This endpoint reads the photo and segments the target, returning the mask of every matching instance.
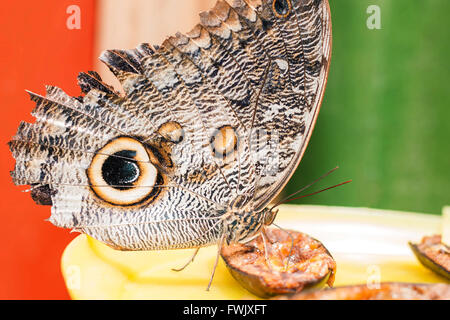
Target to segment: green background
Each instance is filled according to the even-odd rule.
[[[450,0],[330,0],[331,13],[333,25],[333,52],[328,83],[322,108],[313,134],[306,152],[297,170],[283,193],[288,194],[309,183],[337,165],[340,169],[307,191],[311,192],[353,178],[353,183],[309,197],[297,200],[292,203],[356,206],[421,212],[439,214],[444,205],[450,205],[450,96],[449,92],[450,8]],[[381,10],[381,30],[368,30],[366,23],[370,15],[366,11],[369,5],[378,5]]]

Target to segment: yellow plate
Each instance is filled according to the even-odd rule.
[[[440,234],[443,228],[441,216],[360,208],[284,205],[280,209],[276,222],[281,227],[300,231],[308,234],[321,241],[337,261],[337,272],[335,286],[361,283],[376,286],[378,282],[393,281],[424,283],[446,282],[447,281],[422,266],[416,259],[408,246],[408,241],[418,242],[425,235]],[[80,235],[69,244],[63,253],[61,265],[64,278],[72,299],[256,299],[238,284],[227,271],[223,261],[219,263],[211,290],[205,292],[212,270],[217,250],[215,246],[201,249],[194,262],[181,272],[175,272],[170,269],[184,265],[193,253],[194,249],[180,250],[137,252],[128,252],[116,251],[85,235]]]

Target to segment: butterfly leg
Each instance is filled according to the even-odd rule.
[[[270,262],[268,258],[269,252],[269,247],[271,247],[267,245],[267,242],[272,243],[266,232],[264,225],[261,229],[261,237],[263,241],[264,250],[265,260],[266,264],[270,271],[272,268]]]
[[[218,263],[224,239],[225,239],[225,233],[220,239],[218,245],[218,249],[214,266],[210,280],[206,289],[206,291],[209,291],[210,288],[213,280]]]
[[[281,230],[287,233],[290,238],[291,242],[291,244],[289,254],[286,263],[285,268],[285,272],[287,271],[291,258],[293,250],[294,243],[294,239],[291,233],[278,225],[274,223],[272,224]]]
[[[200,249],[200,248],[201,247],[197,248],[192,256],[188,261],[186,264],[179,268],[172,268],[173,271],[179,272],[185,269],[189,264],[193,262],[197,254]]]

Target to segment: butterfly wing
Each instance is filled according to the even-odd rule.
[[[247,2],[255,11],[265,32],[261,33],[258,40],[278,69],[265,82],[260,99],[268,102],[257,105],[254,113],[256,119],[252,126],[263,132],[266,131],[269,136],[266,143],[259,149],[263,152],[258,156],[260,162],[256,165],[261,169],[256,179],[256,184],[252,207],[257,211],[262,210],[279,192],[286,184],[298,165],[310,139],[323,97],[330,65],[332,36],[330,11],[328,1],[307,0],[291,1],[263,1],[253,0]]]
[[[326,1],[280,1],[246,1],[237,0],[229,4],[221,0],[211,11],[201,14],[201,23],[188,33],[168,38],[161,46],[153,48],[144,44],[133,50],[112,50],[104,52],[101,58],[121,82],[126,95],[119,95],[93,72],[80,74],[79,82],[84,94],[79,98],[70,97],[57,87],[48,87],[46,96],[29,93],[36,103],[34,124],[22,123],[9,146],[17,162],[12,175],[15,184],[32,185],[32,193],[52,204],[51,223],[83,232],[118,249],[140,250],[197,247],[216,243],[226,229],[224,225],[231,208],[262,207],[276,195],[300,160],[314,123],[324,88],[329,55],[329,13]],[[266,159],[280,154],[276,170],[270,169]],[[301,28],[295,19],[307,19]]]

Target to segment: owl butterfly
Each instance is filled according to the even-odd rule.
[[[246,241],[256,236],[275,219],[276,212],[266,208],[287,182],[300,161],[312,132],[323,96],[330,62],[331,44],[331,24],[328,0],[235,0],[227,2],[220,0],[212,10],[200,14],[201,22],[189,32],[169,37],[159,47],[143,44],[132,50],[107,50],[99,57],[120,81],[125,94],[119,94],[94,72],[80,73],[78,79],[83,94],[79,97],[70,97],[57,87],[47,87],[46,96],[29,93],[36,106],[32,113],[36,120],[33,124],[22,122],[9,146],[17,163],[11,177],[16,185],[31,185],[31,194],[37,203],[52,205],[49,221],[55,225],[88,234],[114,248],[122,250],[152,250],[200,247],[215,244]]]

